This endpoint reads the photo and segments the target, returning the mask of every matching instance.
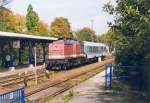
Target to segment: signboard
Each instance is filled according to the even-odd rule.
[[[107,88],[111,89],[112,85],[112,67],[113,69],[112,64],[107,64],[109,65],[106,65],[105,78],[105,84],[106,88]]]
[[[20,41],[18,40],[14,41],[13,42],[13,48],[20,48]]]
[[[25,103],[25,99],[24,88],[20,88],[10,91],[0,94],[0,103]]]

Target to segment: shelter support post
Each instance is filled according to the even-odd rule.
[[[19,48],[19,64],[23,63],[22,62],[22,48]]]
[[[45,67],[46,62],[45,64],[46,61],[46,57],[45,59],[46,53],[46,49],[45,51],[46,47],[44,43],[43,46],[43,64]]]
[[[29,42],[29,67],[33,67],[32,54],[32,46]]]
[[[13,70],[14,72],[15,68],[13,64],[13,41],[11,41],[9,45],[10,53],[9,51],[10,56],[10,60],[9,65],[10,67],[9,68],[12,72]]]
[[[38,80],[37,71],[37,67],[36,69],[37,64],[36,51],[36,45],[34,45],[34,64],[35,66],[34,67],[35,71],[34,69],[35,73],[35,83],[38,84]]]

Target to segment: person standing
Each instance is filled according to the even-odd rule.
[[[6,68],[9,68],[10,67],[11,59],[10,55],[8,54],[7,53],[5,60],[6,58]]]

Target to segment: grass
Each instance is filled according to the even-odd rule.
[[[121,103],[125,102],[125,103],[129,102],[127,103],[147,103],[143,97],[140,92],[133,90],[131,88],[128,82],[125,81],[113,80],[112,85],[112,90],[109,91],[111,92],[104,92],[105,97],[109,97],[113,99],[115,101],[111,103],[114,103],[119,100],[120,102]]]
[[[74,91],[72,90],[68,92],[70,93],[69,94],[63,97],[61,102],[59,103],[68,103],[75,95]]]
[[[75,96],[75,92],[72,90],[70,90],[68,94],[63,97],[62,97],[61,101],[56,100],[55,98],[51,98],[47,103],[67,103]]]

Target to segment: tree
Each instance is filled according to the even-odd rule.
[[[62,17],[59,17],[55,18],[55,19],[51,24],[51,34],[52,36],[60,38],[65,37],[70,37],[71,30],[70,25],[70,24],[67,18]]]
[[[39,21],[38,24],[38,34],[42,36],[49,36],[49,34],[48,25],[42,21]]]
[[[95,31],[87,27],[84,27],[84,28],[76,32],[78,33],[76,33],[77,35],[78,40],[83,41],[96,41],[96,37],[97,38],[95,34]]]
[[[0,10],[0,31],[4,31],[9,32],[9,31],[16,32],[15,28],[15,24],[16,20],[13,14],[10,10],[3,7],[1,7]]]
[[[26,23],[27,29],[30,34],[39,34],[37,33],[38,29],[38,25],[39,19],[38,15],[33,9],[31,4],[28,6],[26,18]]]
[[[113,27],[112,28],[116,33],[113,34],[115,38],[114,37],[114,42],[116,51],[115,56],[115,60],[117,64],[120,63],[123,65],[126,65],[135,66],[136,68],[135,72],[138,74],[138,79],[141,79],[142,84],[141,82],[140,86],[143,84],[147,84],[146,88],[147,87],[150,87],[150,83],[145,77],[145,76],[150,78],[150,74],[149,70],[150,60],[150,35],[150,15],[150,0],[117,0],[116,2],[116,6],[114,6],[109,3],[104,6],[104,11],[105,11],[112,15],[115,15],[115,23],[109,26]],[[128,69],[130,76],[132,71],[129,71]]]
[[[26,23],[26,19],[25,16],[19,15],[21,14],[18,14],[14,15],[14,17],[16,20],[15,24],[16,32],[21,33],[26,33],[27,31]]]
[[[0,31],[12,32],[21,33],[25,33],[26,31],[26,22],[25,17],[19,14],[14,14],[8,9],[1,7],[0,10]]]
[[[109,52],[113,51],[114,47],[113,49],[113,42],[115,38],[114,36],[115,34],[112,28],[110,28],[106,33],[101,36],[103,42],[105,42],[109,47]]]

